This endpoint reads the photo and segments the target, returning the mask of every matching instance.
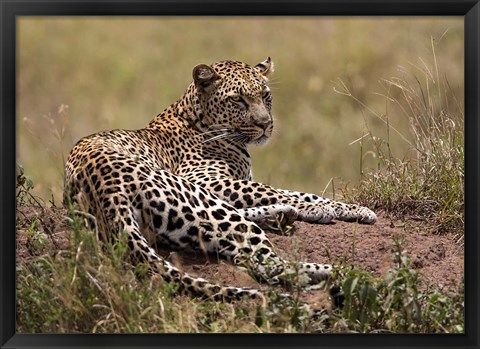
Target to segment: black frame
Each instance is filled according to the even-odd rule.
[[[282,347],[325,348],[348,347],[366,348],[379,347],[412,348],[479,348],[479,320],[480,308],[478,300],[479,288],[479,230],[478,207],[480,193],[478,184],[479,140],[480,93],[479,89],[480,41],[480,5],[477,0],[302,0],[280,0],[276,1],[260,0],[235,0],[231,1],[213,0],[143,0],[139,1],[129,0],[50,0],[0,0],[0,40],[1,44],[0,65],[0,102],[1,106],[0,129],[0,252],[1,259],[0,272],[0,348],[75,347],[106,347],[139,348],[156,347],[171,348],[204,347],[243,347],[247,348]],[[267,15],[409,15],[464,16],[465,26],[465,181],[465,251],[466,255],[465,276],[466,321],[464,335],[430,334],[389,335],[305,334],[244,334],[240,335],[226,334],[211,335],[163,334],[88,335],[74,334],[15,334],[15,327],[15,122],[15,103],[16,79],[15,62],[16,16],[28,16],[33,15],[235,15],[244,16]]]

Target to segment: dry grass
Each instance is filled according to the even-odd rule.
[[[436,56],[436,45],[432,37],[432,64],[411,65],[410,69],[400,68],[397,76],[380,80],[385,92],[379,97],[385,99],[385,107],[382,113],[375,111],[354,95],[344,83],[340,84],[339,92],[353,100],[364,110],[367,118],[372,117],[384,123],[386,131],[386,138],[378,137],[374,131],[367,128],[366,137],[359,141],[362,150],[361,159],[372,156],[377,163],[374,169],[362,168],[363,180],[359,190],[347,193],[351,200],[385,211],[398,218],[420,222],[423,228],[438,233],[451,233],[462,237],[464,232],[464,122],[463,99],[457,97],[452,89],[448,79],[438,67]],[[409,146],[409,154],[400,156],[394,154],[395,149],[391,143],[392,134],[396,134]],[[409,124],[408,132],[401,132],[391,125],[391,119],[400,116]],[[363,151],[367,144],[370,150]]]

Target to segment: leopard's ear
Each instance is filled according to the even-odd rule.
[[[195,66],[192,73],[195,84],[198,89],[204,91],[211,89],[214,85],[213,83],[220,78],[213,68],[205,64],[202,64]]]
[[[255,67],[256,70],[265,76],[269,75],[269,74],[274,72],[274,64],[270,57],[266,57],[268,58],[262,62],[257,64]]]

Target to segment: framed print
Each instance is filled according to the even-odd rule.
[[[478,201],[479,5],[477,1],[371,2],[156,1],[111,1],[1,1],[1,190],[1,348],[65,347],[425,347],[478,348]]]

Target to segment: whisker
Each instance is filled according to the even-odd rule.
[[[202,136],[208,134],[219,132],[223,132],[231,130],[231,125],[230,125],[226,123],[224,124],[218,124],[210,125],[207,131],[203,132],[200,133],[195,136],[199,137],[197,136]],[[219,128],[213,129],[213,127],[221,127]],[[224,128],[221,128],[222,127]]]
[[[228,128],[224,128],[222,129],[218,129],[207,131],[204,132],[199,134],[198,136],[209,134],[217,132],[224,132],[229,130]]]
[[[228,137],[231,134],[227,133],[223,133],[223,134],[218,135],[210,138],[203,141],[202,144],[215,140]]]

